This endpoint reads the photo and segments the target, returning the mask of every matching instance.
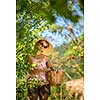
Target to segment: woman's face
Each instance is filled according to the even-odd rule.
[[[40,51],[43,51],[49,47],[49,46],[48,42],[42,40],[41,42],[40,40],[39,47]]]

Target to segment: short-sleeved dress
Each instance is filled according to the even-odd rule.
[[[46,62],[46,58],[45,57],[41,58],[37,58],[33,57],[32,57],[31,61],[32,59],[32,64],[36,66],[32,66],[34,67],[32,68],[31,69],[28,76],[29,76],[28,79],[28,81],[31,81],[33,78],[35,82],[35,79],[38,83],[37,84],[41,86],[48,84],[49,84],[48,80],[47,79],[47,73],[45,71],[41,71],[40,73],[40,71],[37,73],[33,73],[33,70],[37,70],[35,69],[41,70],[45,70],[45,68],[47,68]]]

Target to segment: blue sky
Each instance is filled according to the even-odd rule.
[[[65,39],[60,35],[56,35],[52,33],[47,30],[46,29],[42,35],[44,35],[42,36],[48,39],[52,44],[54,47],[59,46],[64,43],[68,41]]]
[[[66,33],[68,34],[70,32],[66,29],[63,29],[61,33],[62,34],[53,33],[48,30],[45,30],[42,34],[42,36],[46,38],[52,43],[54,47],[59,46],[64,43],[65,43],[69,42],[63,37],[67,34]],[[74,30],[74,32],[77,37],[83,32],[84,20],[82,19],[81,21],[74,26],[73,26]],[[58,17],[57,16],[56,24],[61,26],[66,27],[66,25],[73,25],[69,20],[66,20],[67,23],[64,23],[66,22],[62,19],[64,18]]]
[[[67,20],[61,17],[57,16],[56,15],[56,20],[55,24],[58,25],[65,27],[64,28],[61,33],[62,34],[59,34],[55,33],[57,34],[49,32],[49,30],[45,30],[42,34],[42,36],[46,38],[52,43],[54,47],[59,46],[64,43],[65,43],[69,42],[64,38],[65,35],[69,33],[69,31],[65,28],[69,25],[71,25],[73,28],[74,32],[76,36],[76,37],[80,36],[81,33],[85,33],[83,32],[84,30],[84,16],[82,12],[81,12],[79,7],[78,7],[77,3],[72,7],[77,10],[77,14],[81,16],[82,16],[82,18],[78,23],[74,24],[69,20]]]

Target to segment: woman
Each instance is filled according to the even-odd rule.
[[[35,49],[38,49],[35,51],[37,51],[35,56],[31,58],[32,57],[28,56],[28,64],[32,65],[31,66],[29,69],[28,78],[28,87],[29,85],[28,95],[30,99],[31,100],[38,100],[38,96],[40,99],[41,100],[47,100],[50,93],[50,72],[52,69],[49,59],[47,55],[49,55],[53,49],[52,45],[45,39],[42,39],[38,41],[35,46]],[[33,81],[33,85],[31,85],[32,83]]]

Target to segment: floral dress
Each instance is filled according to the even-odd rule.
[[[30,83],[29,86],[30,84],[30,88],[32,88],[45,85],[50,83],[48,82],[47,77],[47,73],[44,71],[43,70],[44,70],[47,68],[46,61],[45,57],[41,58],[36,58],[32,57],[31,61],[32,59],[32,67],[31,65],[30,70],[28,74],[28,83]],[[42,70],[42,71],[36,72],[37,73],[32,72],[35,70]]]

